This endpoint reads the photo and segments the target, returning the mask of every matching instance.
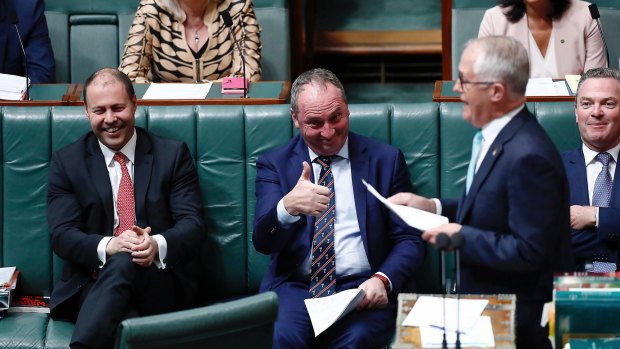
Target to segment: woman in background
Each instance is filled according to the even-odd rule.
[[[504,35],[513,37],[520,41],[528,51],[530,62],[530,78],[540,77],[563,78],[567,74],[580,74],[592,68],[607,67],[608,63],[602,39],[597,27],[596,21],[591,18],[588,7],[589,3],[578,0],[500,0],[499,5],[486,11],[479,30],[479,37],[495,35]]]
[[[260,29],[253,8],[252,0],[141,0],[134,21],[130,29],[119,69],[126,74],[136,83],[161,82],[191,82],[214,81],[230,76],[243,76],[243,66],[238,46],[232,39],[231,30],[238,44],[243,48],[246,63],[245,76],[252,81],[260,81],[261,71],[261,54]],[[233,20],[230,28],[225,24],[226,11]]]

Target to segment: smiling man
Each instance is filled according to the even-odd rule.
[[[362,179],[373,185],[382,195],[387,196],[411,189],[410,177],[402,152],[393,147],[356,134],[349,131],[349,112],[343,87],[335,75],[324,69],[314,69],[300,75],[293,84],[291,91],[291,119],[301,133],[285,145],[261,155],[257,162],[255,222],[253,232],[253,243],[257,251],[271,255],[271,264],[261,283],[261,291],[274,290],[279,296],[279,313],[274,332],[274,348],[380,348],[388,345],[395,328],[397,294],[402,290],[412,291],[409,279],[423,261],[424,247],[418,232],[397,226],[386,208],[365,189]],[[304,299],[326,296],[351,288],[362,288],[366,293],[357,310],[345,317],[315,338],[310,320],[304,304]]]
[[[620,142],[620,74],[616,69],[596,68],[585,72],[579,83],[575,106],[576,120],[583,144],[577,149],[564,153],[563,157],[571,192],[570,220],[572,229],[572,240],[577,271],[608,272],[617,270],[620,234],[620,191],[615,183]]]
[[[472,149],[480,149],[477,156],[473,150],[465,188],[460,199],[428,199],[408,193],[402,193],[390,198],[392,202],[411,206],[446,215],[452,222],[424,232],[422,238],[434,244],[439,233],[454,234],[459,232],[466,242],[461,249],[461,292],[480,294],[514,293],[517,297],[516,312],[516,348],[551,348],[548,333],[540,324],[543,305],[552,299],[553,271],[571,271],[572,258],[570,249],[568,195],[567,182],[560,155],[552,142],[525,105],[525,91],[529,73],[529,64],[526,49],[512,37],[486,37],[470,41],[463,52],[459,65],[459,78],[454,86],[464,104],[463,118],[480,130],[474,140]]]
[[[96,72],[85,82],[84,95],[86,112],[92,131],[54,154],[50,163],[47,212],[53,250],[63,261],[62,274],[51,295],[50,305],[52,318],[76,322],[70,348],[112,348],[117,325],[125,318],[173,311],[194,305],[197,288],[198,249],[205,234],[196,169],[186,145],[182,142],[161,138],[135,126],[136,98],[130,79],[116,69],[106,68]]]

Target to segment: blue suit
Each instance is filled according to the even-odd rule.
[[[390,306],[383,310],[354,312],[317,338],[319,342],[329,336],[327,346],[335,345],[334,338],[347,331],[376,331],[375,340],[389,340],[393,332],[395,316],[395,296],[401,289],[411,290],[409,282],[414,271],[421,265],[424,255],[423,243],[418,232],[401,228],[395,223],[386,207],[367,192],[361,180],[364,179],[386,197],[404,191],[412,191],[407,167],[402,153],[396,148],[350,132],[348,142],[355,206],[364,247],[371,269],[368,273],[337,279],[337,291],[357,287],[378,270],[389,276],[394,290],[391,294]],[[308,280],[296,280],[295,274],[310,252],[312,231],[315,217],[302,215],[296,223],[285,226],[278,224],[276,205],[296,184],[302,171],[302,161],[311,163],[307,147],[301,136],[297,136],[288,143],[261,156],[257,162],[256,194],[257,198],[253,236],[253,243],[258,252],[271,255],[271,264],[262,281],[261,291],[272,290],[278,294],[280,301],[280,314],[276,328],[276,334],[295,328],[294,332],[307,332],[307,337],[300,342],[307,344],[311,342],[313,337],[303,299],[308,297]],[[370,341],[369,346],[379,345]]]
[[[443,200],[444,213],[463,226],[461,230],[466,242],[461,251],[461,292],[486,294],[513,293],[517,295],[517,337],[521,340],[539,338],[547,343],[533,341],[531,347],[542,348],[549,344],[545,334],[540,332],[539,322],[543,303],[551,300],[552,292],[553,272],[570,270],[571,258],[569,229],[568,186],[560,156],[553,143],[531,113],[525,107],[502,129],[490,147],[474,178],[468,195],[463,194],[460,200]],[[518,342],[518,347],[527,347],[525,342]]]
[[[13,7],[17,14],[19,31],[21,35],[28,60],[28,72],[31,83],[55,83],[55,69],[54,58],[45,17],[45,4],[43,0],[0,0],[0,73],[25,76],[23,55],[15,27],[10,21],[8,15],[9,7]]]
[[[604,208],[599,208],[599,227],[582,230],[572,230],[572,241],[576,265],[578,270],[583,271],[585,262],[600,261],[618,263],[618,252],[620,240],[620,191],[617,184],[619,171],[616,165],[614,180],[614,187],[611,198],[610,207]],[[586,168],[582,147],[562,154],[570,188],[570,205],[590,206]]]

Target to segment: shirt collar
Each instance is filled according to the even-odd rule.
[[[485,144],[491,144],[505,126],[511,121],[513,117],[517,114],[524,108],[524,104],[523,104],[500,117],[493,120],[486,125],[482,127],[482,133]]]
[[[584,144],[582,144],[582,148],[584,156],[585,164],[587,166],[595,161],[596,156],[600,153],[587,147],[584,142]],[[618,144],[612,148],[607,150],[606,152],[607,152],[612,156],[613,160],[617,163],[619,152],[620,154],[620,143]]]
[[[335,156],[346,159],[349,159],[348,138],[348,136],[344,144]],[[315,162],[313,161],[320,156],[313,151],[313,150],[308,147],[309,155],[311,162]]]
[[[137,133],[134,127],[133,134],[129,141],[119,151],[123,153],[126,157],[132,164],[135,163],[135,153],[137,138]],[[105,162],[108,166],[112,163],[114,155],[117,151],[111,149],[106,146],[99,140],[99,145],[104,157]]]

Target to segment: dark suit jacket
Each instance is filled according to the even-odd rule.
[[[579,269],[583,271],[583,264],[587,261],[595,261],[618,262],[618,252],[620,240],[620,191],[618,184],[620,171],[618,170],[620,166],[616,166],[610,208],[599,208],[599,227],[582,230],[572,230],[572,241],[576,264]],[[570,205],[590,206],[586,169],[582,147],[562,154],[570,188]]]
[[[466,293],[516,293],[519,300],[547,301],[551,299],[553,271],[570,270],[572,261],[569,230],[568,186],[560,156],[553,143],[531,113],[525,107],[505,126],[491,145],[474,178],[468,195],[462,197],[458,203],[454,200],[443,200],[442,204],[450,219],[463,225],[461,232],[467,241],[461,251],[461,292]]]
[[[402,153],[393,147],[350,132],[348,140],[355,203],[359,225],[364,247],[373,273],[377,271],[383,272],[390,278],[393,288],[397,291],[407,284],[413,272],[421,265],[424,255],[424,247],[419,233],[412,229],[406,230],[394,224],[386,207],[367,191],[361,180],[364,179],[386,197],[400,192],[412,190],[407,167]],[[273,289],[293,275],[309,254],[311,243],[311,234],[315,217],[302,215],[298,222],[285,226],[279,225],[277,217],[277,204],[296,184],[302,172],[302,161],[310,162],[307,146],[299,135],[286,144],[261,156],[257,162],[256,194],[257,198],[253,237],[253,242],[257,251],[271,255],[271,264],[262,282],[261,291]]]
[[[78,140],[54,154],[50,163],[47,212],[53,250],[64,262],[61,278],[54,287],[50,303],[51,310],[74,295],[89,281],[94,270],[98,270],[97,246],[103,236],[110,236],[113,231],[113,198],[108,171],[97,138],[90,132]],[[197,258],[201,242],[205,235],[205,229],[201,213],[201,202],[196,170],[188,149],[184,143],[155,136],[137,127],[137,138],[134,171],[134,185],[137,226],[153,228],[151,235],[160,234],[164,236],[168,246],[166,264],[178,277],[188,303],[193,301],[197,288]]]
[[[0,0],[0,73],[25,76],[23,55],[16,31],[8,16],[9,6],[16,10],[18,21],[18,27],[21,35],[28,60],[28,72],[31,83],[55,83],[55,67],[53,54],[46,21],[44,14],[45,6],[44,0]]]

